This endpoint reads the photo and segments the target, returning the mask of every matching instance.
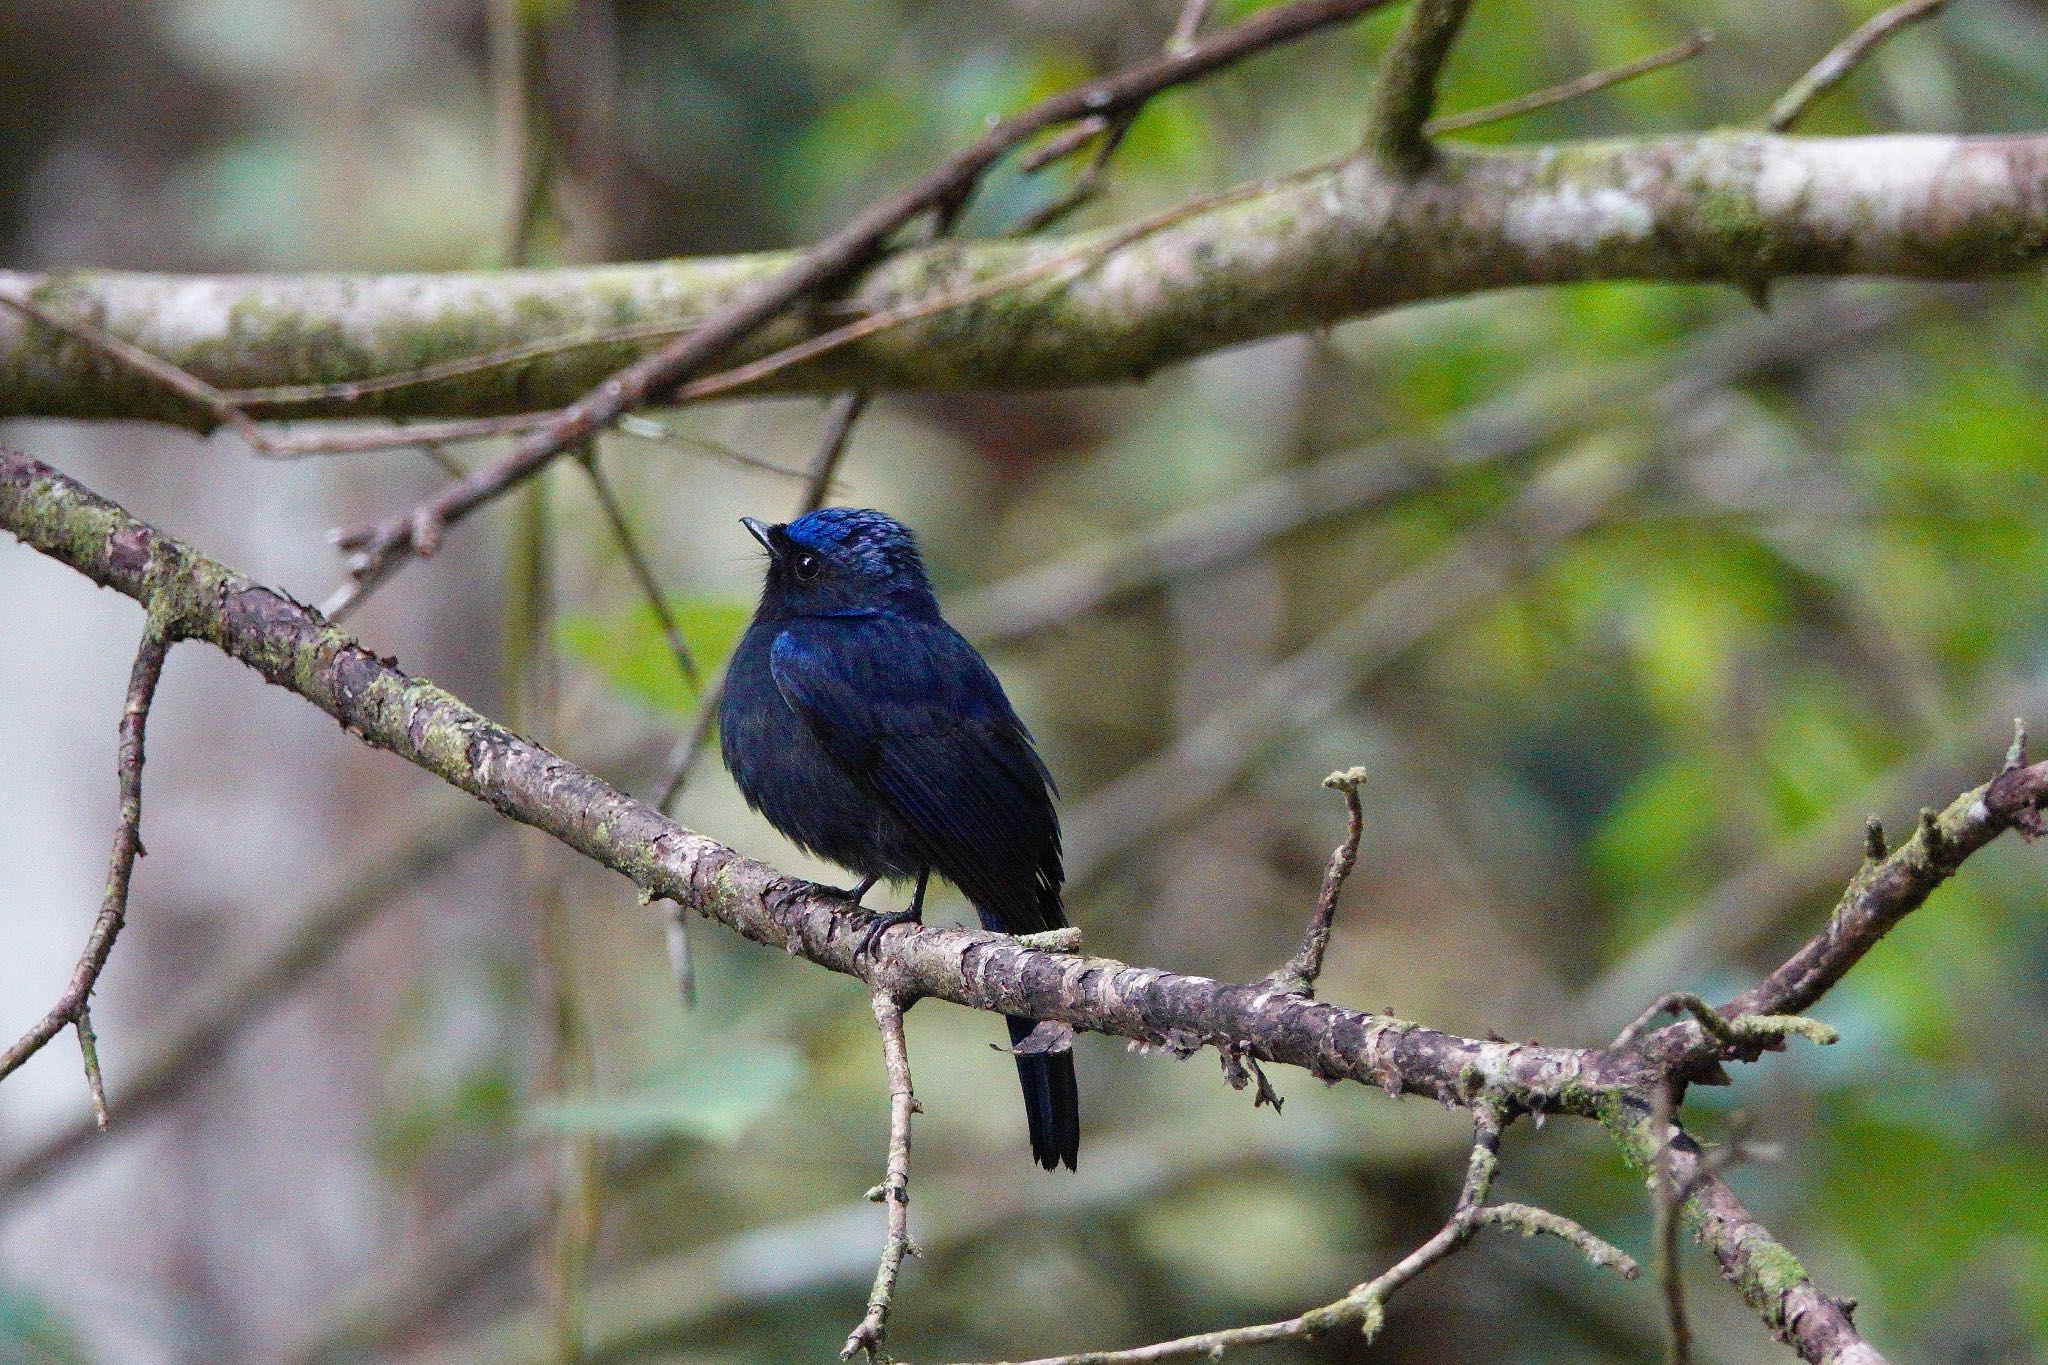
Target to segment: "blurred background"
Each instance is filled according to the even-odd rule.
[[[1365,850],[1341,912],[1322,995],[1461,1032],[1598,1044],[1665,989],[1738,990],[1824,921],[1874,812],[1898,829],[1993,772],[2017,713],[2048,731],[2048,298],[2030,279],[1976,287],[1787,284],[1762,313],[1733,289],[1611,286],[1516,292],[1421,307],[1217,355],[1131,387],[1047,394],[884,396],[859,428],[830,500],[883,507],[917,526],[952,618],[984,644],[1060,776],[1073,868],[1069,906],[1094,952],[1229,979],[1261,975],[1292,953],[1343,813],[1323,774],[1368,765]],[[698,927],[699,1007],[679,1008],[656,913],[198,646],[175,652],[155,713],[134,911],[94,1011],[117,1122],[96,1137],[69,1038],[0,1087],[0,1361],[557,1360],[564,1285],[595,1360],[827,1360],[858,1316],[878,1245],[886,1098],[868,1003],[857,984]],[[488,8],[455,0],[14,0],[0,9],[0,262],[23,269],[446,270],[503,261],[507,219]],[[1437,1227],[1454,1197],[1468,1131],[1463,1116],[1279,1070],[1283,1115],[1225,1087],[1215,1066],[1079,1040],[1086,1129],[1078,1177],[1033,1169],[995,1020],[929,1002],[909,1020],[918,1095],[913,1235],[891,1342],[921,1361],[1116,1347],[1300,1311],[1375,1273]],[[712,4],[527,0],[541,44],[548,197],[530,253],[543,260],[631,259],[802,243],[921,170],[999,111],[1154,50],[1175,18],[1172,0],[857,0]],[[1783,1155],[1738,1171],[1736,1187],[1895,1359],[2019,1363],[2048,1352],[2048,1202],[2038,1198],[2048,1018],[2048,854],[2001,841],[1824,1001],[1843,1042],[1772,1057],[1687,1106],[1705,1137],[1742,1125]],[[389,586],[352,623],[379,650],[647,794],[696,711],[578,469],[562,466],[544,493],[503,503]],[[114,812],[113,735],[139,613],[48,560],[9,546],[0,571],[0,1030],[13,1037],[56,997],[97,904]],[[1718,44],[1691,64],[1470,137],[1502,142],[1676,131],[1748,121],[1876,3],[1484,3],[1449,67],[1442,110],[1480,106],[1715,29]],[[407,505],[442,476],[414,454],[264,463],[238,443],[139,425],[8,422],[0,434],[256,577],[317,601],[338,582],[324,529]],[[800,484],[742,461],[802,467],[819,438],[820,400],[701,407],[599,452],[701,659],[715,661],[749,612],[760,563],[735,516],[787,517]],[[1390,13],[1155,102],[1079,224],[1111,222],[1349,149]],[[1654,1290],[1597,1276],[1559,1246],[1483,1239],[1395,1302],[1374,1361],[1643,1361],[1660,1349]],[[1806,131],[2036,129],[2048,123],[2048,13],[2034,0],[1965,0],[1882,51],[1814,114]],[[1553,1207],[1644,1256],[1649,1203],[1602,1133],[1565,1122],[1511,1130],[1500,1194]],[[749,853],[836,882],[748,814],[714,760],[692,775],[680,818]],[[1686,1265],[1703,1361],[1789,1360],[1694,1250]],[[997,233],[1060,193],[1069,165],[990,181],[962,231]],[[1221,564],[1175,568],[1225,530],[1241,543]],[[1354,1340],[1261,1357],[1348,1361]]]

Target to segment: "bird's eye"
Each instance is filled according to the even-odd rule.
[[[809,551],[804,551],[796,555],[791,562],[791,571],[798,581],[808,582],[816,577],[822,566],[819,556]]]

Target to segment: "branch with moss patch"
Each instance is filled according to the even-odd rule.
[[[1139,379],[1167,364],[1262,337],[1324,325],[1418,301],[1515,286],[1612,279],[1740,282],[1800,275],[1981,279],[2032,269],[2048,240],[2048,134],[1800,139],[1728,132],[1490,151],[1441,144],[1427,176],[1406,181],[1361,158],[1257,186],[1104,254],[1084,272],[1027,286],[882,331],[760,378],[742,393],[1050,387]],[[48,275],[0,272],[0,292],[97,326],[222,392],[372,379],[554,337],[617,337],[617,327],[654,327],[660,334],[555,346],[485,370],[347,397],[242,406],[253,417],[486,417],[561,405],[790,263],[788,252],[636,265],[452,275],[207,277],[88,272]],[[94,349],[31,322],[0,315],[0,415],[141,418],[203,428],[216,419],[158,381],[111,368]],[[843,322],[963,294],[1106,236],[1080,235],[935,244],[886,261],[817,320],[783,319],[730,353],[734,361],[757,358]]]
[[[1672,1025],[1623,1048],[1573,1049],[1465,1038],[1272,990],[1269,986],[1221,982],[1023,944],[1001,935],[923,925],[898,932],[875,958],[855,955],[868,917],[829,892],[738,855],[482,716],[448,693],[375,656],[310,610],[167,537],[54,470],[27,457],[0,450],[0,524],[34,548],[145,604],[164,635],[208,643],[324,710],[364,742],[390,751],[630,879],[653,897],[671,899],[738,932],[903,999],[924,996],[1159,1045],[1226,1043],[1242,1057],[1488,1111],[1598,1117],[1644,1168],[1657,1159],[1647,1097],[1694,1062],[1722,1058],[1728,1046],[1695,1021]],[[2048,764],[2028,765],[2017,743],[1996,778],[1929,817],[1902,848],[1859,872],[1829,926],[1774,974],[1719,1012],[1732,1021],[1751,1017],[1742,1046],[1790,1025],[1769,1017],[1806,1008],[1970,854],[2007,829],[2036,832],[2048,786]],[[1668,1166],[1699,1237],[1766,1322],[1812,1360],[1877,1361],[1836,1302],[1825,1297],[1681,1137],[1672,1141]],[[1511,1211],[1487,1217],[1537,1231],[1566,1231]],[[1372,1284],[1333,1320],[1363,1320]]]

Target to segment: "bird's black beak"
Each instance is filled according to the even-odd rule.
[[[743,516],[739,520],[748,532],[757,540],[773,559],[780,559],[780,554],[770,535],[774,528],[753,517]]]

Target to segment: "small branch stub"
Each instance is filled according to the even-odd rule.
[[[1363,815],[1358,790],[1369,779],[1366,768],[1354,767],[1325,776],[1322,786],[1342,793],[1347,809],[1347,832],[1328,863],[1308,930],[1295,957],[1265,979],[1268,984],[1292,994],[1313,998],[1331,934],[1336,906],[1345,882],[1355,868],[1363,827]]]
[[[1426,172],[1434,159],[1426,127],[1435,102],[1438,80],[1468,10],[1471,0],[1411,0],[1411,6],[1385,55],[1370,99],[1365,143],[1367,151],[1393,174],[1412,179]]]

